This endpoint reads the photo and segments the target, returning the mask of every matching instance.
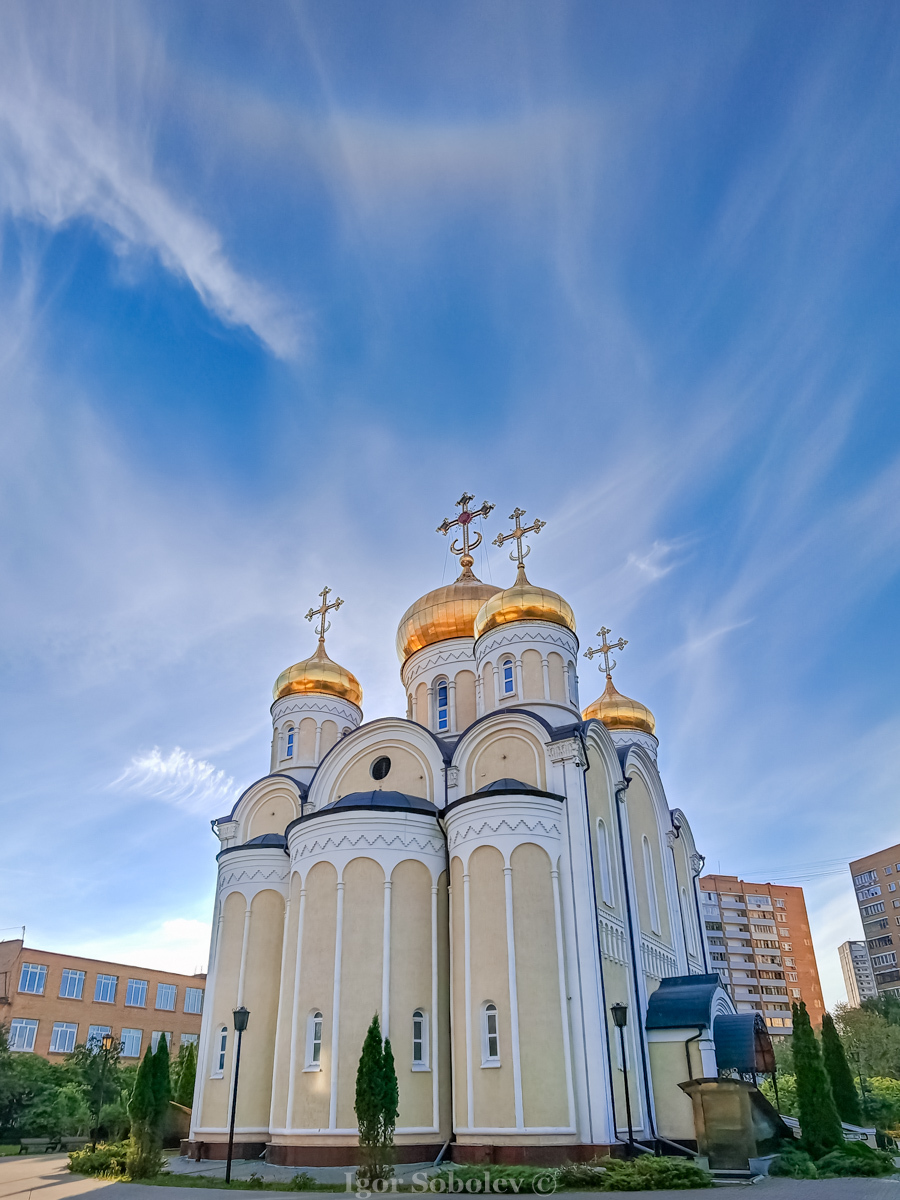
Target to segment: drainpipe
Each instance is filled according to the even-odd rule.
[[[702,920],[700,908],[698,879],[705,865],[705,856],[698,854],[700,861],[700,866],[692,876],[695,906],[698,922],[698,928],[701,938],[701,946],[703,961],[707,973],[711,972],[707,943],[705,935],[705,926]]]
[[[639,1018],[637,1025],[648,1124],[654,1138],[658,1137],[653,1117],[652,1100],[644,1025],[644,1016],[640,1009],[640,990],[638,972],[643,970],[642,961],[638,956],[635,938],[631,894],[628,879],[628,858],[626,854],[620,804],[624,803],[624,795],[631,781],[629,776],[615,784],[615,807],[618,836],[623,873],[623,879],[628,930],[634,976],[634,986]]]

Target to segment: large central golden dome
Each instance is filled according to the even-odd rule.
[[[435,643],[458,637],[473,637],[475,617],[486,601],[501,590],[494,585],[481,582],[465,564],[462,574],[452,583],[436,589],[421,597],[410,606],[399,622],[396,645],[401,664],[417,651]]]
[[[324,638],[320,637],[317,649],[313,656],[288,668],[279,675],[274,686],[273,695],[275,700],[291,694],[323,694],[339,697],[361,708],[362,701],[362,689],[357,679],[350,671],[331,660],[325,651]]]
[[[524,569],[520,564],[516,581],[513,586],[497,593],[484,603],[476,618],[474,632],[476,638],[502,625],[518,621],[542,621],[562,625],[574,633],[576,629],[574,613],[567,601],[554,591],[534,586],[526,577]]]
[[[644,704],[620,694],[613,684],[611,674],[607,674],[607,683],[603,694],[583,711],[583,720],[598,719],[609,729],[625,729],[642,731],[655,736],[655,716]]]

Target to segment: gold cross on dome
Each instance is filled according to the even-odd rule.
[[[322,600],[321,606],[317,609],[310,608],[305,619],[311,621],[315,617],[319,617],[319,640],[323,643],[325,634],[331,627],[330,621],[326,621],[326,615],[329,611],[336,610],[345,602],[338,597],[335,602],[328,604],[327,597],[332,590],[326,586],[319,594]]]
[[[515,521],[515,529],[509,533],[498,535],[492,544],[501,547],[508,541],[512,539],[516,539],[515,550],[508,555],[512,561],[517,561],[520,570],[524,570],[524,559],[530,552],[530,546],[523,547],[522,540],[525,534],[531,533],[538,534],[542,528],[546,526],[546,522],[536,519],[530,526],[522,528],[521,517],[525,515],[526,510],[521,510],[518,506],[508,518]]]
[[[450,546],[451,553],[460,556],[460,564],[464,570],[460,578],[469,576],[474,562],[471,551],[477,548],[483,540],[480,532],[474,531],[470,536],[469,525],[476,516],[486,518],[495,506],[485,501],[479,509],[470,511],[468,505],[475,497],[465,492],[455,505],[462,510],[455,519],[445,518],[436,531],[446,535],[452,528],[459,527],[462,535],[462,545],[455,539]]]
[[[602,639],[601,646],[597,648],[590,648],[584,652],[584,656],[592,660],[595,655],[603,656],[603,669],[609,679],[617,664],[615,659],[610,662],[609,654],[613,650],[622,650],[628,644],[627,640],[620,637],[616,643],[607,643],[607,635],[612,631],[606,627],[601,627],[597,635]]]

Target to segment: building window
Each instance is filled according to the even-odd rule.
[[[85,972],[80,970],[70,969],[63,969],[61,979],[59,996],[62,998],[68,998],[81,999],[82,995],[85,976]]]
[[[189,988],[185,988],[184,1009],[185,1013],[199,1014],[202,1013],[204,990],[199,988]]]
[[[24,963],[22,964],[18,991],[22,992],[42,995],[44,992],[47,969],[46,965]]]
[[[38,1023],[36,1019],[14,1018],[11,1022],[8,1040],[8,1047],[10,1051],[25,1052],[33,1052]]]
[[[145,980],[130,979],[127,981],[125,1006],[146,1007],[146,1003],[148,984]]]
[[[156,1002],[155,1006],[157,1010],[174,1011],[176,1004],[176,994],[177,990],[175,985],[160,983],[157,985]]]
[[[652,854],[649,841],[645,835],[642,839],[643,857],[646,882],[647,899],[649,907],[651,930],[658,934],[660,930],[660,921],[655,880],[654,876]]]
[[[423,1010],[417,1010],[413,1012],[412,1031],[412,1068],[421,1070],[428,1069],[428,1025],[427,1018]]]
[[[503,695],[512,695],[515,691],[514,668],[514,662],[510,659],[506,659],[502,664],[503,686]]]
[[[219,1078],[223,1076],[225,1067],[227,1047],[227,1038],[228,1034],[227,1027],[223,1025],[220,1028],[217,1039],[217,1045],[214,1060],[214,1068],[212,1073],[212,1077]]]
[[[885,911],[885,906],[884,902],[878,902],[876,903],[863,906],[862,905],[861,912],[864,917],[871,916]]]
[[[121,1035],[122,1050],[121,1051],[122,1057],[135,1058],[140,1056],[142,1037],[142,1030],[138,1029],[127,1029],[123,1028]]]
[[[884,866],[884,874],[889,875],[893,873],[893,869],[890,865]]]
[[[165,1036],[167,1046],[170,1050],[171,1046],[172,1035],[171,1031],[153,1031],[151,1035],[151,1048],[154,1054],[155,1053],[159,1042],[160,1037]]]
[[[790,952],[792,949],[792,943],[784,942],[782,945],[782,950]],[[777,943],[775,943],[775,947],[777,948]]]
[[[182,1047],[188,1045],[198,1045],[199,1035],[195,1033],[182,1033],[180,1036],[180,1044]]]
[[[895,951],[873,955],[871,961],[874,967],[881,967],[891,965],[895,965],[897,960]]]
[[[111,1027],[106,1026],[90,1025],[88,1031],[87,1046],[95,1053],[100,1051],[103,1037],[111,1033]]]
[[[95,987],[94,1002],[115,1003],[117,983],[118,977],[113,975],[98,974]]]
[[[289,758],[293,757],[294,749],[294,741],[295,733],[293,727],[288,727],[288,730],[286,746],[285,757]]]
[[[776,898],[775,902],[775,906],[779,908],[785,908],[785,903],[784,899]]]
[[[444,731],[449,729],[449,691],[447,681],[443,680],[438,683],[437,692],[437,727],[438,731]]]
[[[500,1066],[498,1019],[497,1007],[494,1003],[489,1002],[484,1005],[482,1012],[482,1066]]]
[[[53,1025],[49,1050],[53,1053],[69,1054],[74,1050],[77,1032],[77,1024],[57,1022]]]
[[[597,823],[598,839],[598,853],[601,895],[603,902],[610,907],[614,906],[614,899],[610,850],[608,830],[603,820],[599,819]]]
[[[323,1014],[319,1011],[315,1011],[308,1017],[307,1037],[306,1070],[319,1070],[321,1061],[322,1036],[323,1024]]]

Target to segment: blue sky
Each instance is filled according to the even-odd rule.
[[[900,21],[895,4],[508,2],[151,3],[7,2],[0,17],[0,455],[3,652],[1,925],[27,925],[29,942],[190,970],[205,961],[216,846],[207,823],[268,766],[270,688],[277,674],[315,645],[303,616],[326,582],[344,598],[328,648],[362,680],[367,718],[404,710],[393,640],[397,619],[413,598],[449,577],[446,542],[433,531],[464,489],[495,502],[487,544],[517,504],[548,522],[529,560],[530,575],[573,603],[585,647],[602,623],[629,639],[616,684],[655,710],[668,799],[686,811],[712,870],[805,884],[827,1000],[843,998],[836,945],[860,933],[844,861],[898,841],[900,453],[898,308]],[[511,583],[511,564],[493,547],[478,572]],[[580,691],[586,704],[602,689],[595,667],[584,660]]]

